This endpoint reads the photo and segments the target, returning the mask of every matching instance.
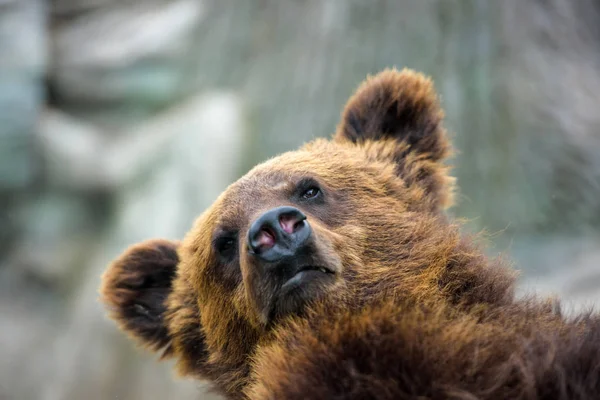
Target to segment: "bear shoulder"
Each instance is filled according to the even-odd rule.
[[[457,313],[455,309],[441,304],[425,307],[403,306],[390,303],[368,308],[357,314],[338,313],[309,322],[305,320],[291,322],[275,334],[277,339],[257,352],[251,383],[246,390],[247,397],[253,399],[380,399],[478,399],[482,400],[509,399],[594,399],[600,391],[600,382],[597,373],[600,362],[600,320],[587,314],[565,324],[557,303],[524,301],[502,309],[477,311],[470,314]]]

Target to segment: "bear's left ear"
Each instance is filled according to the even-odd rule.
[[[397,165],[398,175],[404,179],[407,185],[425,192],[422,196],[423,201],[435,209],[450,206],[452,179],[447,176],[447,168],[441,164],[451,151],[450,144],[442,124],[444,114],[431,80],[423,75],[407,69],[400,71],[389,69],[365,80],[346,104],[334,138],[337,142],[350,142],[362,146],[373,158],[392,158]]]
[[[172,290],[172,284],[176,274],[178,261],[177,248],[179,243],[166,240],[148,240],[129,248],[109,266],[102,277],[102,282],[100,290],[101,300],[108,308],[110,317],[116,321],[120,328],[146,347],[153,351],[159,351],[171,343],[171,338],[164,317],[167,309],[166,300]]]

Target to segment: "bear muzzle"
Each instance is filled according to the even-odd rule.
[[[282,315],[299,312],[305,302],[321,296],[326,287],[336,281],[337,269],[320,250],[319,241],[305,214],[295,207],[281,206],[265,212],[251,223],[247,235],[247,246],[248,266],[252,269],[251,291],[264,318],[269,319],[275,315]]]

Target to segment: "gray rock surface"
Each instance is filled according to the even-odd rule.
[[[175,0],[171,1],[146,1],[114,3],[109,6],[92,8],[65,23],[59,23],[52,29],[52,61],[49,75],[57,97],[64,104],[75,109],[96,104],[117,105],[123,114],[123,108],[129,108],[134,112],[145,114],[157,108],[166,106],[190,92],[186,83],[191,72],[187,68],[194,54],[193,49],[194,34],[203,17],[202,2],[194,0]]]
[[[40,0],[5,0],[0,3],[0,48],[1,52],[0,63],[0,190],[23,188],[30,184],[36,171],[36,161],[34,152],[32,134],[34,133],[37,115],[43,100],[43,90],[41,85],[46,64],[47,44],[45,32],[46,21],[45,2]]]

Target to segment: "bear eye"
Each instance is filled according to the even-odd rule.
[[[322,186],[315,179],[308,177],[300,180],[297,184],[295,188],[293,197],[296,201],[307,202],[313,202],[320,203],[323,201],[324,193],[320,186]]]
[[[215,243],[215,247],[220,256],[225,259],[228,260],[232,259],[235,254],[236,250],[236,238],[231,236],[223,236],[216,239]]]
[[[313,186],[304,191],[301,196],[304,199],[309,199],[317,197],[320,193],[321,192],[319,188],[315,186]]]

